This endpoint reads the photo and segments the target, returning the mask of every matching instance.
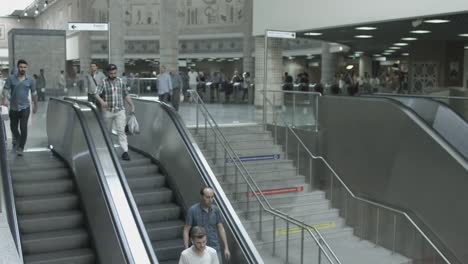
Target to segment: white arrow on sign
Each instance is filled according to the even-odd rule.
[[[267,37],[274,38],[281,38],[290,39],[294,39],[296,38],[296,34],[295,32],[279,31],[267,31],[266,33]]]
[[[77,23],[69,22],[68,25],[68,30],[75,31],[108,31],[108,24],[106,23]]]

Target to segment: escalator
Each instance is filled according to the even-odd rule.
[[[446,103],[426,97],[408,96],[410,95],[377,94],[377,97],[383,97],[397,102],[413,111],[431,128],[448,142],[451,146],[468,160],[468,142],[466,139],[466,135],[468,135],[468,124],[464,118],[455,111]]]
[[[97,262],[92,239],[80,200],[79,193],[76,187],[73,175],[62,160],[49,151],[27,153],[23,158],[16,158],[11,163],[14,192],[24,259],[24,263],[79,263],[88,264]]]
[[[48,104],[47,115],[47,133],[49,148],[39,149],[27,152],[21,158],[6,151],[6,137],[4,122],[0,120],[1,139],[0,150],[0,162],[3,198],[6,208],[5,212],[18,254],[21,263],[48,264],[68,264],[111,263],[116,264],[147,263],[158,263],[151,251],[147,251],[148,243],[138,229],[138,224],[129,209],[131,205],[122,192],[122,186],[115,179],[112,169],[106,161],[106,154],[100,150],[100,143],[96,138],[92,138],[87,122],[83,114],[72,102],[51,98]]]
[[[121,151],[120,146],[112,144],[112,136],[107,131],[100,114],[94,106],[87,102],[66,98],[68,100],[78,104],[82,112],[89,116],[93,115],[96,122],[90,122],[90,129],[96,137],[103,136],[107,142],[109,152],[115,162],[116,171],[125,176],[126,182],[139,213],[139,217],[144,224],[147,236],[151,243],[159,263],[166,264],[178,263],[179,258],[184,246],[182,238],[185,212],[193,204],[200,201],[199,190],[201,186],[211,186],[216,192],[215,200],[223,215],[225,222],[225,227],[232,256],[230,263],[264,263],[261,258],[211,170],[197,146],[191,144],[190,135],[180,118],[171,107],[159,102],[140,99],[133,99],[136,109],[136,116],[140,126],[141,134],[128,137],[131,161],[123,161],[119,159]]]

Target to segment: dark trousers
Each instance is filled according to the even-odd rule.
[[[165,94],[160,94],[159,97],[159,101],[167,103],[171,102],[170,101],[170,93],[163,93]]]
[[[171,100],[173,106],[176,111],[178,111],[180,102],[180,98],[181,90],[180,88],[173,88],[173,92]]]
[[[27,139],[27,131],[28,121],[30,113],[30,109],[29,107],[26,109],[24,109],[20,111],[9,110],[10,126],[10,128],[13,136],[13,140],[17,142],[18,147],[24,149],[25,144]],[[19,130],[21,131],[18,131],[18,124],[19,126]]]

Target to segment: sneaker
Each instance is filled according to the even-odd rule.
[[[23,152],[24,152],[23,148],[19,147],[16,149],[17,156],[23,156]]]
[[[130,160],[130,156],[129,156],[128,152],[124,152],[122,155],[122,159],[125,160],[129,161]]]

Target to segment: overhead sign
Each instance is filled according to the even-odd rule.
[[[276,38],[293,39],[297,38],[296,37],[296,33],[295,32],[279,31],[267,31],[266,33],[267,37]]]
[[[108,24],[106,23],[77,23],[69,22],[68,25],[68,30],[75,31],[108,31]]]

